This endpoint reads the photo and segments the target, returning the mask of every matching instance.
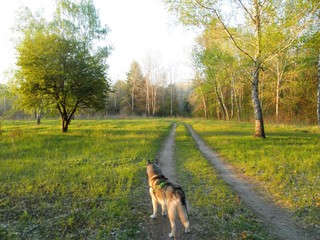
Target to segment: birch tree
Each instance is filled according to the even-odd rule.
[[[269,1],[255,0],[216,1],[212,0],[164,0],[170,10],[176,12],[180,21],[188,25],[193,25],[207,27],[214,21],[218,21],[237,50],[250,60],[252,65],[251,74],[251,93],[255,122],[255,137],[266,138],[265,133],[263,115],[259,95],[259,79],[261,70],[264,64],[274,58],[280,53],[292,45],[303,32],[307,28],[314,22],[314,18],[311,17],[319,7],[319,3],[306,1],[289,1],[271,0]],[[272,46],[268,39],[278,37],[277,32],[285,32]],[[241,27],[243,35],[238,35],[239,31],[235,33],[231,30],[236,26]],[[227,4],[231,9],[233,16],[226,14]],[[238,22],[237,19],[243,19],[243,22]]]

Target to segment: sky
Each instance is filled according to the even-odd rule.
[[[134,60],[138,62],[144,70],[149,58],[156,63],[157,67],[166,69],[169,72],[174,73],[173,81],[178,82],[188,81],[193,77],[191,53],[197,33],[195,31],[189,30],[179,24],[172,14],[167,12],[163,3],[161,0],[94,0],[95,5],[99,12],[101,22],[109,27],[110,31],[105,42],[112,46],[113,50],[107,61],[109,66],[108,75],[112,82],[126,79],[126,74],[129,70],[130,65]],[[44,14],[52,14],[53,4],[52,0],[9,0],[0,9],[0,82],[5,83],[8,78],[5,72],[15,67],[15,56],[16,56],[12,39],[13,35],[11,29],[14,25],[17,12],[20,6],[25,5],[34,10],[44,8]]]

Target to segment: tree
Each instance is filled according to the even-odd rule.
[[[55,17],[53,22],[36,21],[34,17],[30,19],[22,30],[23,37],[17,46],[18,56],[17,66],[19,67],[18,74],[21,77],[18,83],[19,90],[21,94],[31,99],[37,99],[46,104],[55,107],[60,114],[62,121],[62,132],[67,132],[70,123],[77,109],[93,109],[100,110],[105,108],[106,102],[106,94],[109,89],[109,86],[106,75],[107,66],[105,60],[108,56],[110,51],[108,47],[102,47],[96,48],[94,43],[99,39],[103,39],[107,32],[106,28],[100,26],[98,15],[91,0],[82,1],[79,5],[67,0],[62,0],[57,2],[57,8]]]
[[[124,81],[118,80],[117,83],[116,81],[112,87],[112,89],[108,94],[108,98],[109,102],[108,107],[108,114],[121,114],[125,113],[127,114],[125,109],[129,104],[127,101],[127,83]]]
[[[226,1],[202,0],[187,0],[183,1],[177,0],[164,0],[168,5],[170,10],[177,12],[181,22],[188,24],[207,27],[214,22],[219,22],[226,33],[229,39],[240,52],[250,60],[252,65],[251,75],[251,82],[252,102],[254,111],[255,123],[255,136],[265,138],[265,134],[263,117],[259,94],[259,79],[261,71],[265,63],[271,60],[292,45],[303,32],[307,28],[315,22],[312,16],[320,4],[315,2],[311,4],[309,1],[282,1],[278,0],[268,1],[253,0],[249,1],[238,0],[229,2],[233,12],[233,19],[230,19],[225,10]],[[238,22],[243,34],[239,35],[239,31],[233,31],[237,22],[236,18],[245,19],[246,24]],[[276,39],[276,41],[270,41],[270,39]]]
[[[1,121],[7,117],[9,116],[7,115],[13,114],[12,109],[12,108],[14,101],[14,96],[10,89],[7,85],[3,84],[0,84],[0,128],[1,126]]]
[[[127,80],[130,93],[131,101],[131,113],[132,115],[137,114],[141,115],[145,110],[145,106],[144,85],[144,77],[142,73],[141,67],[137,61],[133,61],[130,66],[130,70],[127,74]]]
[[[210,85],[212,90],[215,94],[216,98],[218,101],[223,114],[225,120],[229,120],[230,116],[227,102],[225,97],[229,94],[230,96],[230,88],[232,77],[232,68],[233,60],[232,56],[228,53],[226,47],[223,49],[222,47],[225,43],[215,40],[213,42],[212,35],[216,34],[211,28],[204,32],[202,38],[199,38],[199,43],[202,47],[202,50],[196,54],[197,61],[202,65],[199,69],[202,69],[206,80],[206,84]]]
[[[320,127],[320,54],[319,52],[318,67],[318,73],[317,77],[318,81],[317,96],[317,114],[318,124]]]
[[[29,84],[24,84],[24,79],[21,73],[21,71],[16,71],[14,75],[12,84],[10,84],[11,91],[16,95],[16,100],[14,106],[20,110],[23,110],[23,112],[33,115],[33,113],[36,120],[37,125],[40,125],[43,110],[45,109],[47,105],[45,102],[45,100],[42,95],[36,94],[33,90],[33,86]]]
[[[145,78],[146,100],[146,105],[147,113],[148,115],[152,114],[154,117],[159,110],[159,87],[164,84],[163,83],[165,77],[164,71],[162,65],[160,56],[152,55],[147,55],[143,63],[143,69],[145,74]]]
[[[320,28],[319,24],[316,24],[312,26],[311,32],[307,37],[306,45],[311,48],[316,52],[317,56],[317,118],[318,126],[320,126]],[[315,16],[315,20],[319,22],[320,18],[320,7],[319,7]],[[315,5],[316,3],[316,1],[312,1],[314,2]]]
[[[196,74],[194,80],[193,79],[193,84],[194,90],[193,88],[193,93],[190,97],[190,103],[192,104],[193,108],[193,113],[196,114],[197,114],[197,112],[202,113],[203,111],[203,118],[206,119],[208,118],[208,106],[207,108],[208,96],[207,98],[208,93],[205,90],[205,80],[203,80],[199,75],[201,74]]]

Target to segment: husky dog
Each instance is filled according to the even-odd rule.
[[[148,159],[147,168],[147,173],[150,193],[152,200],[153,210],[153,214],[149,217],[153,218],[157,217],[158,208],[158,204],[160,204],[162,208],[162,215],[168,215],[170,221],[171,227],[171,233],[168,234],[170,238],[175,237],[175,233],[176,229],[175,220],[176,214],[177,212],[182,223],[185,228],[185,233],[190,232],[189,227],[189,221],[188,217],[187,204],[185,194],[181,187],[169,182],[167,178],[163,175],[157,162],[153,163]]]

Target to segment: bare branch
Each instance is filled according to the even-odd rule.
[[[235,2],[238,1],[242,7],[249,16],[252,21],[255,22],[255,20],[251,13],[250,12],[246,7],[241,0],[234,0]]]

